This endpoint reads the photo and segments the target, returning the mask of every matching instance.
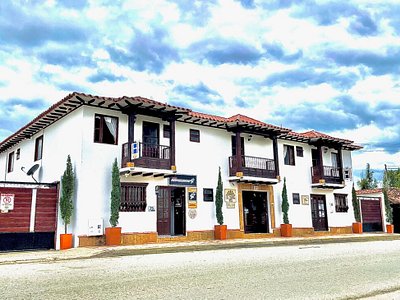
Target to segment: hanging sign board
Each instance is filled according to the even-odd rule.
[[[197,185],[197,177],[194,175],[176,175],[174,176],[169,178],[169,185],[179,186],[183,186],[196,187]]]
[[[6,211],[13,210],[14,208],[14,201],[15,195],[13,194],[1,194],[0,199],[0,210],[2,211]]]
[[[139,158],[139,144],[136,142],[135,142],[131,144],[131,158],[132,160],[135,159]]]
[[[194,187],[190,187],[186,190],[188,190],[188,208],[197,208],[197,188]]]

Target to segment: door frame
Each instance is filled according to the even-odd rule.
[[[326,195],[324,194],[312,194],[310,195],[311,209],[311,213],[312,225],[314,229],[314,231],[329,231],[328,217],[327,210],[327,206]],[[312,215],[313,209],[313,205],[314,197],[323,197],[324,204],[325,218],[325,230],[316,229],[314,225],[314,219]],[[315,200],[317,200],[316,198]],[[318,202],[317,203],[318,205]]]
[[[176,189],[183,189],[183,192],[184,198],[182,202],[182,210],[183,220],[182,227],[183,235],[185,236],[187,232],[186,229],[186,187],[182,186],[158,186],[159,191],[157,194],[156,201],[157,207],[156,212],[157,210],[157,220],[156,218],[157,226],[157,233],[158,235],[175,236],[175,220],[174,215],[175,211],[175,207],[172,201],[173,194],[173,190]],[[158,215],[159,201],[159,194],[161,190],[165,190],[167,191],[169,207],[168,210],[169,210],[168,215],[168,234],[160,234],[159,231],[158,227],[159,221]]]
[[[261,233],[271,233],[270,213],[269,200],[269,193],[268,191],[252,190],[243,190],[241,191],[242,201],[242,209],[243,217],[244,233],[246,234],[250,233],[257,233],[255,232],[248,232],[246,233],[246,223],[244,209],[244,198],[245,198],[243,194],[252,192],[255,193],[260,193],[265,194],[266,206],[266,218],[267,216],[266,229],[268,231],[264,232],[258,232]]]

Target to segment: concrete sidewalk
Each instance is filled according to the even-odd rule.
[[[365,233],[363,234],[352,234],[329,236],[303,237],[281,238],[283,237],[252,239],[236,239],[221,241],[217,240],[213,240],[189,242],[163,243],[139,245],[119,246],[111,246],[83,247],[60,251],[52,250],[46,250],[11,252],[0,252],[0,265],[10,264],[43,262],[53,262],[63,260],[101,258],[135,255],[153,254],[179,252],[205,251],[210,250],[245,248],[284,246],[291,246],[312,245],[333,243],[363,242],[400,240],[400,235],[396,234],[374,233]]]

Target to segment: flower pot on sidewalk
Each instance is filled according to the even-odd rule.
[[[108,227],[105,229],[106,237],[106,245],[111,246],[117,245],[121,245],[121,227]]]
[[[353,224],[352,222],[352,227],[353,233],[359,234],[363,233],[362,224],[361,222],[354,222]]]
[[[281,236],[284,237],[292,237],[292,224],[281,224],[280,227]]]
[[[389,233],[394,233],[394,225],[392,224],[387,224],[386,227],[386,232]]]
[[[73,240],[72,238],[72,234],[60,234],[60,250],[64,250],[72,248],[72,244]]]
[[[214,225],[214,238],[217,240],[226,240],[227,238],[227,225]]]

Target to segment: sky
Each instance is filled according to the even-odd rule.
[[[301,0],[214,0],[206,1],[164,0],[141,1],[103,0],[0,0],[0,140],[6,138],[51,105],[74,91],[103,96],[140,96],[206,113],[228,117],[240,113],[274,125],[279,125],[301,132],[313,129],[338,137],[349,139],[365,148],[353,153],[353,168],[357,177],[368,162],[378,175],[385,164],[399,166],[400,149],[400,3],[396,0],[349,0],[345,1]]]

